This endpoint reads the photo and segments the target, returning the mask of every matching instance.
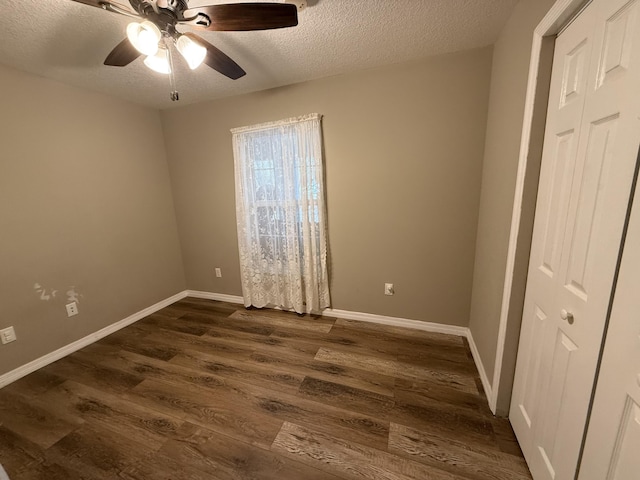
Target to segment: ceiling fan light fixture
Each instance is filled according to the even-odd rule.
[[[185,35],[181,35],[176,42],[177,49],[187,62],[192,71],[202,64],[207,54],[207,49],[187,36]]]
[[[156,55],[158,51],[159,47],[158,45],[162,35],[158,27],[150,21],[146,20],[140,23],[134,22],[129,24],[126,31],[128,39],[135,48],[141,53],[150,56]]]
[[[144,60],[144,64],[149,68],[155,72],[167,75],[171,73],[171,68],[169,58],[169,51],[165,48],[159,48],[155,55],[149,56]]]

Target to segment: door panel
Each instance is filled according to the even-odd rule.
[[[640,407],[631,397],[627,397],[627,403],[618,432],[619,434],[610,468],[611,475],[609,476],[614,480],[622,480],[633,479],[640,471],[640,457],[638,453],[640,450]]]
[[[559,436],[559,430],[563,427],[562,422],[566,415],[561,409],[568,407],[565,397],[566,393],[567,379],[574,353],[579,348],[562,331],[558,330],[550,371],[550,379],[548,392],[545,398],[544,415],[540,420],[538,450],[543,460],[545,469],[549,472],[551,478],[555,478],[555,468],[557,457],[562,455],[562,445],[557,445],[557,440]]]
[[[633,1],[628,3],[607,19],[605,28],[604,43],[599,67],[597,87],[601,86],[606,82],[613,81],[617,75],[623,75],[629,68],[631,60],[634,37],[633,29],[635,25],[637,11],[636,2]]]
[[[580,103],[583,101],[587,78],[587,70],[589,59],[589,54],[588,39],[585,38],[567,54],[564,59],[564,71],[562,81],[562,90],[560,108],[567,106],[572,102],[576,102]]]
[[[591,248],[594,237],[594,229],[597,230],[599,221],[603,213],[603,204],[606,194],[600,188],[606,189],[611,187],[607,182],[612,156],[611,148],[614,144],[618,114],[592,123],[589,134],[584,168],[582,174],[581,183],[570,248],[570,256],[565,283],[565,287],[584,302],[588,300],[589,283],[588,273],[593,273],[592,269],[587,268],[594,250]]]
[[[557,134],[555,154],[549,159],[552,163],[550,176],[553,183],[549,193],[550,197],[545,214],[546,219],[543,252],[540,270],[552,279],[559,266],[563,229],[566,218],[568,204],[567,199],[567,194],[570,190],[571,175],[573,170],[576,151],[574,143],[574,130]]]
[[[543,343],[542,339],[544,335],[547,317],[545,313],[539,308],[534,306],[532,314],[533,318],[528,322],[531,332],[527,337],[530,339],[531,343],[526,350],[528,354],[525,362],[526,366],[524,369],[526,377],[524,379],[524,386],[521,391],[517,403],[519,407],[521,416],[525,423],[527,428],[531,427],[534,420],[535,407],[538,403],[539,386],[538,385]]]

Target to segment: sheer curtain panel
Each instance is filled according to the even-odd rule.
[[[277,306],[303,313],[318,312],[330,306],[328,281],[326,220],[322,154],[321,115],[310,115],[271,123],[232,129],[236,188],[236,208],[242,287],[245,306]]]

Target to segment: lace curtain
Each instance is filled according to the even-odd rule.
[[[330,305],[327,262],[327,244],[322,155],[321,115],[313,114],[307,116],[232,130],[233,139],[236,189],[236,208],[242,287],[245,306],[278,306],[301,313],[318,312]]]

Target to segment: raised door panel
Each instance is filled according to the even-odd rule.
[[[586,152],[581,170],[580,188],[577,197],[576,211],[569,226],[571,230],[571,239],[568,253],[569,260],[564,283],[567,290],[584,302],[588,302],[588,293],[590,289],[590,277],[593,273],[592,253],[598,250],[593,248],[594,234],[598,229],[602,215],[608,213],[603,210],[603,201],[606,197],[607,189],[617,187],[608,183],[608,175],[612,160],[612,147],[615,143],[615,138],[618,114],[606,118],[597,120],[591,123],[588,135]]]
[[[589,54],[587,46],[589,40],[585,38],[567,53],[563,61],[564,65],[560,101],[560,110],[573,102],[580,102],[585,93]]]
[[[575,362],[575,355],[578,348],[565,333],[558,329],[556,335],[553,357],[550,368],[550,376],[549,385],[543,400],[542,408],[544,415],[541,419],[539,430],[536,455],[539,455],[547,477],[556,478],[556,464],[564,459],[564,445],[558,441],[561,436],[559,432],[566,427],[564,420],[568,417],[566,409],[571,408],[567,398],[568,391],[567,387],[570,383],[567,378],[570,373],[571,364]]]
[[[540,271],[552,279],[559,268],[560,254],[568,205],[568,199],[575,161],[576,147],[574,140],[576,135],[574,129],[566,132],[562,132],[556,136],[554,154],[549,159],[549,173],[551,180],[551,187],[548,193],[549,198],[544,213],[544,231],[543,248],[541,248],[541,258],[539,264]]]
[[[618,435],[611,462],[607,480],[629,480],[637,477],[640,472],[640,406],[629,396],[626,405],[618,430]]]
[[[634,33],[637,11],[636,1],[634,0],[629,2],[608,18],[606,22],[605,29],[603,46],[599,64],[597,87],[598,88],[609,82],[614,81],[617,76],[623,75],[630,67],[632,55],[634,39]]]
[[[527,336],[532,344],[525,346],[527,354],[523,369],[525,377],[524,376],[523,387],[518,393],[518,397],[516,401],[522,418],[526,424],[526,428],[531,428],[535,420],[536,410],[539,400],[540,389],[539,386],[539,376],[544,344],[543,341],[545,331],[547,316],[539,307],[534,306],[532,312],[528,313],[534,317],[527,323],[531,331]]]

